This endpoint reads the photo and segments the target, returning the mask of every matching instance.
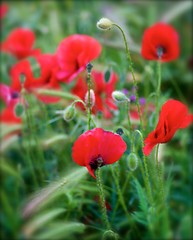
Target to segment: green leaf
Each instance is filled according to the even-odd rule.
[[[11,133],[16,131],[21,130],[22,127],[21,124],[10,124],[12,125],[8,124],[5,124],[1,123],[0,126],[0,138],[2,138]]]
[[[145,193],[142,187],[137,179],[134,180],[134,181],[138,196],[139,200],[140,208],[145,215],[148,211],[148,205]]]
[[[49,210],[46,212],[42,213],[37,216],[36,216],[31,220],[24,226],[24,230],[23,230],[26,236],[30,237],[33,233],[55,219],[57,216],[65,212],[66,210],[67,209],[63,209],[57,208],[53,210]]]
[[[23,210],[23,217],[27,217],[35,212],[41,208],[46,206],[49,202],[53,202],[56,198],[65,192],[65,194],[66,194],[72,190],[86,174],[88,169],[84,168],[78,168],[71,171],[73,172],[69,174],[64,177],[63,177],[56,182],[49,185],[43,189],[41,191],[36,193],[26,205]]]
[[[45,230],[45,231],[35,235],[34,238],[39,240],[46,239],[72,239],[69,237],[76,233],[83,233],[86,227],[84,224],[77,222],[65,222],[67,223],[59,222],[54,222],[54,224],[49,225]]]

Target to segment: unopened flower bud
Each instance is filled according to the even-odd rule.
[[[63,111],[63,119],[68,122],[69,121],[70,121],[75,117],[76,111],[75,107],[73,104],[69,106]]]
[[[120,102],[129,101],[129,100],[126,96],[125,94],[120,91],[115,91],[112,93],[112,97],[115,101]]]
[[[90,100],[89,102],[89,97],[88,90],[85,96],[85,100],[86,106],[92,108],[95,104],[95,94],[93,90],[91,88],[90,93]]]
[[[112,27],[112,23],[113,25],[112,21],[107,18],[101,18],[97,23],[97,28],[101,30],[110,30]]]
[[[21,117],[24,111],[24,108],[22,104],[18,103],[15,107],[15,109],[14,110],[17,117]]]
[[[129,168],[131,171],[135,171],[138,166],[138,158],[136,154],[134,153],[130,153],[127,159],[128,160],[128,164]]]

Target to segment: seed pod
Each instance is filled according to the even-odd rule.
[[[135,171],[138,166],[138,158],[136,154],[134,153],[130,153],[127,159],[128,163],[128,166],[131,171]]]

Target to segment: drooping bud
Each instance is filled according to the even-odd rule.
[[[56,114],[60,114],[62,115],[64,120],[68,122],[70,121],[75,117],[76,111],[74,104],[71,104],[71,105],[66,108],[67,109],[61,110],[56,111]]]
[[[128,163],[128,166],[131,171],[135,171],[138,166],[138,158],[136,154],[134,153],[130,153],[127,159]]]
[[[85,102],[86,106],[91,108],[92,110],[92,108],[95,104],[95,94],[93,90],[91,88],[90,93],[90,100],[89,102],[89,97],[88,90],[85,96]]]
[[[120,91],[114,91],[112,94],[112,98],[117,102],[131,101],[126,97],[126,95]]]
[[[96,25],[98,29],[103,30],[110,30],[112,28],[113,22],[107,18],[101,18],[97,23]]]

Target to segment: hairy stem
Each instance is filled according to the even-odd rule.
[[[131,72],[133,80],[133,84],[136,91],[135,96],[136,94],[136,102],[138,113],[140,120],[140,125],[142,133],[143,133],[143,126],[141,113],[140,111],[139,98],[137,90],[137,83],[134,72],[133,67],[133,63],[131,57],[130,51],[128,45],[125,34],[122,28],[118,25],[114,23],[112,24],[117,27],[121,32],[124,40],[126,51],[127,58],[129,65],[129,69]]]
[[[101,170],[99,166],[96,171],[96,175],[97,183],[99,194],[100,204],[101,208],[102,216],[105,226],[107,230],[111,230],[111,227],[108,219],[106,206],[105,203],[104,191],[103,186],[101,175]]]

